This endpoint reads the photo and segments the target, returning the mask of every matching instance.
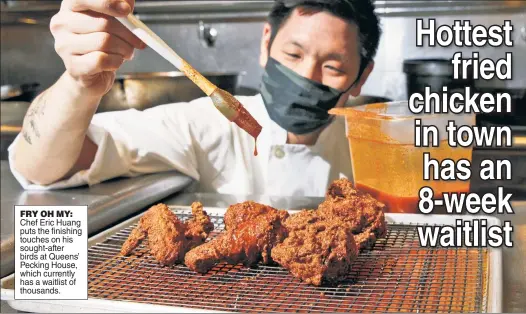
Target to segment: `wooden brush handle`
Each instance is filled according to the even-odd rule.
[[[0,125],[0,130],[1,132],[12,133],[17,133],[21,132],[22,128],[21,126],[16,126],[4,125]]]
[[[218,87],[207,79],[182,58],[172,49],[158,36],[145,25],[145,24],[132,14],[130,14],[125,18],[117,18],[121,23],[146,44],[181,71],[201,89],[209,97]]]
[[[209,97],[218,87],[211,82],[195,69],[191,65],[181,58],[183,65],[180,69],[187,77],[191,80]]]

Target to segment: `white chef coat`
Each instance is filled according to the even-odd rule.
[[[198,181],[197,191],[230,194],[262,194],[274,196],[323,196],[328,186],[332,181],[342,177],[351,179],[352,171],[348,141],[346,137],[344,119],[339,117],[323,130],[314,146],[287,144],[287,132],[270,119],[260,95],[236,97],[263,127],[257,143],[259,155],[254,157],[254,141],[251,136],[221,115],[207,96],[187,103],[176,103],[154,107],[143,111],[131,110],[96,114],[93,118],[87,133],[91,140],[99,146],[91,169],[81,171],[69,178],[46,186],[33,184],[14,169],[15,151],[12,144],[9,150],[9,157],[12,172],[25,189],[57,189],[94,184],[117,177],[176,170],[193,178]],[[21,140],[19,135],[15,141]]]

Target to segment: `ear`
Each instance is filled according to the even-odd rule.
[[[363,86],[374,68],[374,61],[370,61],[369,63],[362,74],[359,81],[349,90],[347,97],[351,95],[355,97],[359,96],[360,95],[362,86]]]
[[[259,60],[260,66],[264,68],[265,67],[269,57],[269,48],[271,36],[271,27],[269,23],[265,23],[263,30],[263,32],[260,47],[260,56]]]

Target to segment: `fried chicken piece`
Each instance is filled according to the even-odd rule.
[[[268,207],[263,214],[259,211],[262,207],[247,203],[248,204],[237,204],[229,208],[226,214],[231,218],[229,224],[229,229],[214,239],[189,251],[185,257],[185,264],[192,270],[202,273],[206,273],[217,264],[221,262],[226,262],[232,264],[242,263],[247,266],[252,266],[259,262],[266,264],[271,263],[271,249],[278,243],[282,242],[287,235],[287,229],[282,225],[282,221],[288,217],[288,212]],[[242,217],[246,217],[248,219],[243,221]]]
[[[326,196],[326,200],[319,205],[318,210],[321,214],[332,217],[336,217],[346,223],[355,236],[355,239],[361,249],[368,248],[375,243],[376,239],[385,236],[387,230],[384,212],[385,205],[374,198],[368,193],[355,189],[352,183],[346,179],[340,179],[333,182],[329,187]]]
[[[305,230],[309,224],[313,224],[319,221],[325,219],[318,214],[317,210],[309,210],[305,209],[299,212],[298,212],[291,215],[285,220],[284,225],[289,232],[294,231],[301,230]]]
[[[267,214],[267,213],[276,211],[276,209],[266,205],[261,204],[252,201],[248,201],[240,203],[229,206],[224,216],[225,231],[236,228],[238,224],[251,220],[256,217],[262,214]]]
[[[327,200],[331,200],[345,198],[351,198],[360,194],[364,193],[356,189],[350,180],[343,178],[340,179],[336,180],[331,183],[328,188],[325,196]]]
[[[141,218],[137,227],[133,230],[121,249],[121,255],[129,255],[147,236],[151,253],[161,264],[170,264],[178,260],[182,251],[184,250],[184,232],[186,227],[166,205],[162,204],[158,204],[150,208]]]
[[[296,277],[310,284],[318,286],[325,282],[336,282],[345,276],[350,270],[353,262],[358,255],[359,250],[351,230],[336,217],[323,217],[317,210],[303,210],[287,219],[285,223],[290,235],[281,243],[272,249],[271,254],[272,259],[291,272]]]
[[[289,217],[284,223],[289,233],[288,237],[274,248],[271,253],[272,259],[291,272],[293,276],[313,285],[320,285],[324,282],[336,282],[345,276],[350,270],[353,262],[359,254],[359,250],[371,246],[377,238],[386,235],[386,223],[383,211],[384,205],[368,194],[355,189],[350,181],[346,179],[334,181],[329,187],[325,201],[320,204],[317,210],[304,210]]]
[[[207,213],[203,209],[203,205],[199,202],[195,202],[191,204],[192,212],[192,218],[185,222],[186,226],[185,236],[186,242],[185,252],[187,252],[191,249],[203,243],[214,228],[214,225]]]
[[[164,265],[169,265],[174,263],[183,261],[187,251],[204,242],[208,235],[213,229],[213,224],[200,203],[196,202],[192,204],[192,210],[193,218],[185,223],[181,222],[177,216],[164,204],[159,204],[150,208],[141,218],[137,226],[130,234],[130,235],[123,245],[121,251],[121,255],[129,255],[147,236],[150,250],[151,253],[158,262]]]
[[[139,246],[142,241],[146,238],[147,234],[147,233],[144,229],[142,224],[140,222],[137,227],[133,229],[127,239],[124,243],[121,249],[121,254],[125,256],[129,255],[135,248]]]

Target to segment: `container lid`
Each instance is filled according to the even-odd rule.
[[[404,73],[409,74],[419,75],[426,76],[453,76],[453,66],[449,60],[445,59],[410,59],[404,60],[403,67]]]

